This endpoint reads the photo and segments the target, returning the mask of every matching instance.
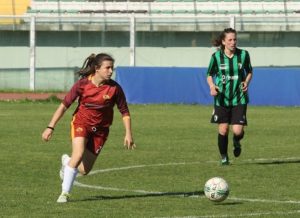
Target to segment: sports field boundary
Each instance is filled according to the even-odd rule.
[[[62,100],[64,97],[66,93],[62,92],[57,93],[53,93],[49,92],[50,93],[38,92],[27,92],[23,93],[13,92],[8,93],[4,92],[0,92],[0,101],[7,101],[26,100],[46,100],[50,98],[55,97],[60,100]]]

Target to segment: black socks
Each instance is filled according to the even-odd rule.
[[[222,157],[227,155],[228,149],[228,135],[222,136],[224,135],[218,134],[218,143],[219,151]]]
[[[233,140],[239,142],[242,138],[243,140],[244,135],[244,131],[239,135],[235,135],[234,133]]]

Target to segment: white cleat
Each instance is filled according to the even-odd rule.
[[[63,154],[61,158],[61,168],[59,172],[60,179],[63,180],[64,176],[64,172],[65,166],[67,163],[66,163],[69,158],[70,160],[70,158],[67,154]]]
[[[68,193],[62,192],[60,196],[58,197],[57,202],[58,203],[67,203],[69,199],[70,195]]]

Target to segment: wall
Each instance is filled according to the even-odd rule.
[[[36,47],[36,66],[49,68],[56,67],[79,67],[87,56],[92,53],[106,52],[112,54],[116,60],[116,66],[129,66],[129,47],[69,47]],[[208,65],[211,54],[216,50],[213,48],[192,48],[173,47],[171,48],[145,47],[138,47],[136,50],[136,66],[173,66],[184,67],[205,67]],[[250,52],[251,60],[253,66],[295,66],[299,65],[300,49],[299,47],[262,47],[256,48],[246,47],[242,47]],[[0,68],[29,68],[29,47],[1,47],[0,60]]]
[[[187,104],[213,104],[213,98],[209,93],[209,89],[206,80],[206,68],[192,68],[148,67],[119,67],[117,70],[116,80],[123,88],[126,96],[129,103],[138,104],[151,104],[155,103],[160,104],[164,103]],[[255,105],[266,105],[289,106],[300,106],[300,67],[296,68],[274,68],[258,67],[254,69],[253,78],[249,87],[250,104]]]
[[[116,60],[115,66],[129,66],[129,47],[121,47],[117,48],[113,47],[98,48],[90,47],[37,47],[36,50],[36,85],[37,89],[46,90],[68,90],[74,82],[74,70],[80,68],[85,58],[92,53],[106,52],[112,55]],[[153,47],[143,48],[136,48],[136,66],[165,67],[207,67],[211,55],[214,51],[214,48],[157,48]],[[14,88],[15,89],[29,89],[29,47],[2,47],[0,55],[0,89]],[[268,47],[250,48],[245,47],[250,53],[253,67],[264,66],[299,66],[300,48],[296,47],[291,47],[281,48],[277,47],[273,48]],[[49,78],[55,78],[50,81]]]

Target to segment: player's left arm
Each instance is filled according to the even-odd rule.
[[[245,59],[245,63],[244,68],[246,72],[246,76],[245,80],[241,83],[241,87],[243,92],[247,92],[248,88],[252,78],[253,74],[253,69],[251,63],[250,56],[248,52],[249,51],[244,51],[246,52]]]
[[[125,147],[127,149],[132,149],[136,148],[136,146],[133,139],[132,135],[131,126],[131,120],[130,116],[124,116],[123,118],[123,122],[125,129],[124,148]]]
[[[131,120],[130,114],[127,103],[125,95],[121,87],[120,86],[117,88],[116,95],[116,102],[118,109],[122,115],[123,122],[125,130],[124,145],[125,148],[128,149],[132,149],[136,148],[132,135]]]
[[[247,91],[252,78],[253,73],[252,72],[251,70],[250,72],[248,72],[246,77],[244,81],[241,83],[242,87],[242,91],[245,92]]]

